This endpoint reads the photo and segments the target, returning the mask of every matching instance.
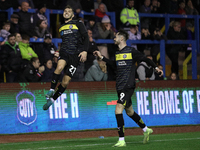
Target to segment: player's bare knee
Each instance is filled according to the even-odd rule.
[[[59,74],[62,72],[63,68],[63,66],[57,66],[56,70],[54,71]]]
[[[129,111],[130,112],[126,112],[127,115],[129,116],[133,116],[134,113]]]
[[[134,112],[134,110],[132,109],[125,109],[127,115],[129,116],[133,116]]]

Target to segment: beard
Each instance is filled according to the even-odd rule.
[[[119,45],[119,42],[114,40],[114,44]]]

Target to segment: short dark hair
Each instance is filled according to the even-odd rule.
[[[38,57],[32,57],[30,61],[32,63],[36,61],[36,60],[40,60],[39,59]]]
[[[66,5],[68,6],[65,6],[64,10],[68,8],[68,9],[72,9],[73,13],[74,12],[72,7],[70,5]]]
[[[4,21],[3,26],[8,25],[10,25],[10,22],[5,22]]]
[[[40,25],[44,20],[41,19],[37,21],[36,26],[39,27],[40,27]]]
[[[125,41],[127,41],[129,37],[128,33],[124,30],[120,29],[118,32],[118,35],[122,35],[125,39]]]
[[[30,38],[28,35],[24,34],[21,35],[21,36],[23,40],[28,40],[29,42]]]
[[[11,37],[15,37],[15,35],[14,34],[10,34],[8,37],[8,39]]]

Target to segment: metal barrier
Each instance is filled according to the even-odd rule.
[[[160,41],[154,40],[127,40],[127,45],[131,46],[132,43],[137,44],[160,44],[160,62],[163,66],[164,75],[165,77],[165,44],[192,44],[192,79],[197,79],[197,54],[196,41],[194,40],[167,40],[169,41],[161,40]],[[114,41],[111,39],[99,39],[94,41],[98,44],[104,43],[109,44],[114,44]],[[57,38],[53,38],[52,41],[55,45],[57,47],[58,47],[58,43],[61,43],[62,41],[62,39]],[[30,42],[43,42],[43,40],[42,38],[38,38],[36,41],[33,37],[32,39],[31,37]]]
[[[200,15],[187,15],[169,14],[153,14],[139,13],[139,17],[163,18],[165,18],[165,26],[166,32],[165,32],[166,34],[169,27],[171,17],[172,18],[192,19],[194,19],[195,25],[195,38],[197,46],[197,50],[199,54],[200,53],[200,49],[199,44],[200,40],[199,33],[199,23]],[[46,9],[45,16],[46,14],[48,21],[49,26],[50,24],[50,14],[62,14],[63,12],[63,10],[60,10]],[[115,16],[115,12],[107,12],[111,19],[111,23],[112,23],[114,27],[116,27]],[[8,18],[10,21],[10,17],[13,12],[18,12],[19,10],[20,9],[15,10],[12,8],[10,8],[6,10],[0,10],[0,11],[4,11],[8,13]],[[94,13],[84,12],[86,11],[80,11],[82,12],[78,15],[83,18],[84,18],[85,15],[94,15]],[[32,13],[36,12],[36,9],[29,9],[28,12]]]

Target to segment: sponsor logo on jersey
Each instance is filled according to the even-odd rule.
[[[69,34],[73,33],[72,30],[66,30],[65,29],[64,34]]]
[[[119,61],[118,64],[118,66],[123,66],[128,64],[124,61]]]

